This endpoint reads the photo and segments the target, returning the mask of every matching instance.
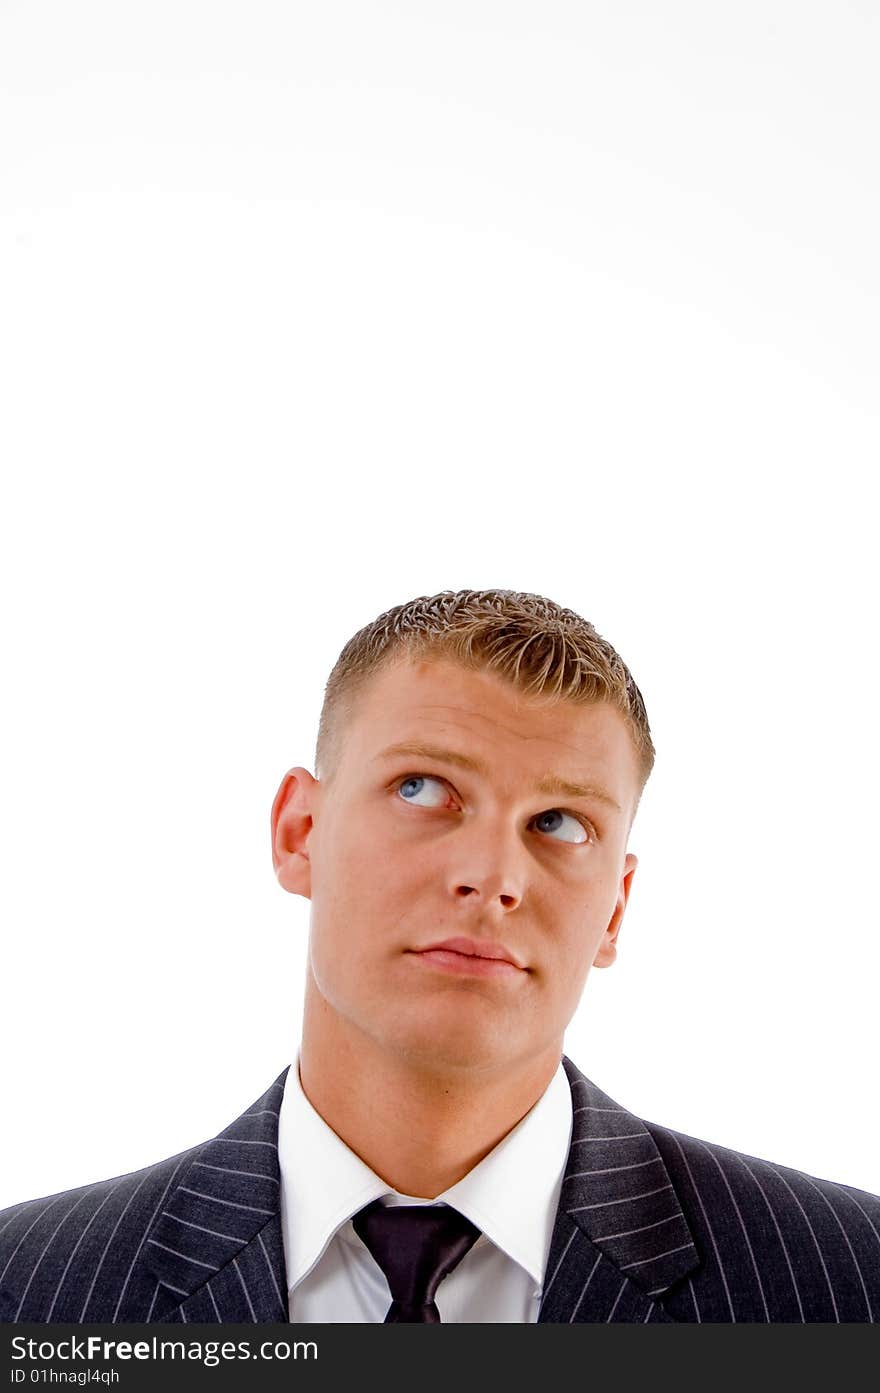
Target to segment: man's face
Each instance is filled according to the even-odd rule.
[[[408,1064],[429,1072],[497,1070],[560,1055],[564,1031],[576,1008],[591,965],[609,966],[637,861],[625,848],[638,791],[637,758],[621,714],[606,703],[549,705],[525,697],[501,678],[442,659],[405,660],[379,673],[362,694],[344,731],[338,769],[331,784],[322,784],[301,768],[287,774],[273,806],[274,863],[282,886],[312,899],[308,991],[319,993],[321,1018],[350,1046],[366,1037]],[[461,937],[503,946],[520,965],[471,972],[466,958],[426,956],[431,945]],[[594,788],[596,794],[536,788],[552,778]],[[399,745],[424,747],[416,753],[388,751]],[[482,766],[465,768],[453,755]]]

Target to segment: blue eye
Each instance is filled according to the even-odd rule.
[[[550,809],[536,817],[535,822],[539,825],[548,821],[556,820],[552,829],[545,825],[541,830],[559,830],[559,819],[566,819],[582,835],[564,835],[561,840],[578,844],[582,844],[590,840],[586,827],[578,818],[559,809]]]
[[[553,839],[576,844],[587,844],[591,839],[590,830],[579,818],[560,809],[550,809],[536,816],[534,823],[544,832],[565,832],[565,822],[569,823],[569,832]],[[447,794],[442,780],[431,776],[409,776],[398,784],[397,790],[400,797],[411,804],[424,791],[426,785],[436,785],[440,792],[440,796],[432,801],[416,803],[416,806],[439,807],[445,801]]]
[[[417,794],[426,783],[432,783],[440,787],[444,800],[446,796],[441,781],[430,776],[409,776],[398,786],[398,791],[405,801],[414,801],[404,794],[404,790],[411,789]],[[423,804],[420,806],[439,806],[439,802]]]

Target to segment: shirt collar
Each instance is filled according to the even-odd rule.
[[[561,1062],[542,1096],[512,1130],[470,1172],[434,1200],[403,1195],[394,1190],[342,1141],[310,1103],[301,1086],[298,1054],[288,1073],[279,1118],[278,1146],[281,1183],[282,1232],[289,1293],[308,1275],[337,1231],[343,1229],[342,1237],[358,1243],[348,1221],[367,1204],[386,1195],[389,1203],[449,1203],[483,1231],[479,1243],[491,1241],[531,1275],[538,1290],[542,1286],[571,1138],[572,1107],[570,1086]]]

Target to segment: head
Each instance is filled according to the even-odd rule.
[[[282,887],[312,900],[306,1004],[347,1049],[377,1049],[429,1074],[486,1074],[559,1058],[564,1033],[581,997],[590,967],[611,965],[636,865],[626,843],[655,756],[644,704],[630,673],[613,648],[582,617],[537,595],[495,590],[450,592],[409,602],[382,615],[347,642],[328,680],[319,726],[315,778],[302,766],[287,771],[272,808],[273,861]],[[488,976],[455,972],[425,951],[443,940],[461,938],[502,947],[517,965]]]

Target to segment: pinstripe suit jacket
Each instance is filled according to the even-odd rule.
[[[726,1149],[641,1120],[615,1103],[562,1057],[572,1093],[573,1129],[546,1272],[538,1322],[874,1322],[880,1318],[880,1197]],[[215,1139],[141,1171],[14,1206],[0,1213],[0,1320],[7,1322],[287,1322],[288,1313],[281,1224],[277,1129],[286,1069],[262,1097]]]

